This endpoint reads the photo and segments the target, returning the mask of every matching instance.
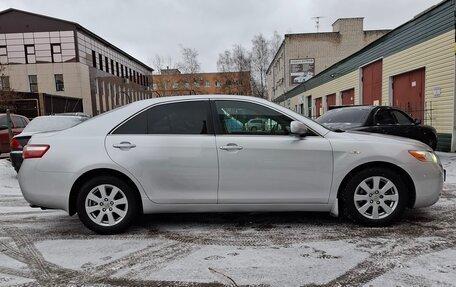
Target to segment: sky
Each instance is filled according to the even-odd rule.
[[[260,32],[267,38],[271,38],[275,30],[282,36],[289,33],[305,33],[316,32],[314,17],[321,15],[319,32],[330,32],[332,28],[331,24],[339,18],[364,17],[364,30],[393,29],[410,20],[418,14],[442,0],[222,0],[71,0],[0,0],[0,10],[14,8],[75,22],[105,39],[136,58],[153,67],[153,58],[157,55],[171,59],[174,64],[181,61],[181,47],[197,49],[202,72],[217,72],[216,62],[219,54],[238,43],[247,49],[251,49],[251,39]]]

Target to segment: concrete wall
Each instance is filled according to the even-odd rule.
[[[83,100],[83,108],[85,113],[92,114],[91,103],[89,79],[89,70],[87,66],[80,63],[73,62],[69,63],[47,63],[33,64],[11,65],[6,65],[5,68],[4,74],[10,78],[10,86],[14,91],[21,92],[30,92],[29,80],[28,75],[37,75],[38,86],[38,90],[40,93],[44,93],[74,98],[78,98]],[[64,82],[64,91],[56,91],[54,74],[63,74]]]

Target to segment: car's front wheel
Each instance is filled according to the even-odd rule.
[[[77,211],[80,219],[86,227],[99,234],[113,234],[125,231],[131,224],[137,214],[138,206],[138,201],[132,188],[120,179],[110,176],[101,176],[92,179],[82,186],[78,195],[77,202]]]
[[[389,169],[383,168],[368,168],[357,173],[350,179],[343,192],[342,197],[345,215],[355,221],[368,226],[385,226],[395,221],[401,216],[407,205],[408,197],[408,191],[407,187],[399,174]]]

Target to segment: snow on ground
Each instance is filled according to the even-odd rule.
[[[456,154],[438,153],[447,173],[447,178],[441,198],[437,204],[428,208],[407,211],[402,221],[395,225],[384,228],[366,228],[319,213],[211,214],[168,214],[143,216],[128,233],[110,236],[98,236],[84,228],[76,216],[71,217],[62,211],[45,211],[30,208],[21,195],[15,171],[7,160],[0,160],[0,286],[56,285],[101,286],[239,286],[243,285],[290,286],[342,286],[346,285],[369,286],[456,286]]]

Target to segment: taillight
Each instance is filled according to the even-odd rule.
[[[36,158],[40,158],[49,150],[50,146],[48,145],[36,145],[30,144],[32,145],[26,145],[23,150],[23,158],[25,159]]]
[[[13,138],[11,141],[10,145],[11,149],[22,149],[22,145],[20,143],[17,139]]]

